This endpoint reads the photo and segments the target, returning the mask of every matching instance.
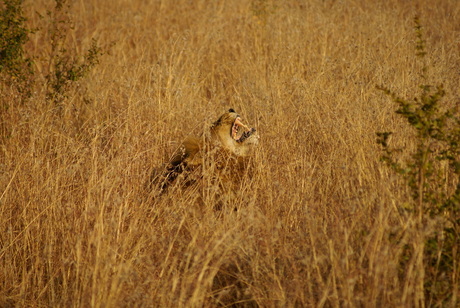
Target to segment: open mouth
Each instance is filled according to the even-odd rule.
[[[252,135],[256,130],[254,129],[256,128],[250,128],[244,124],[242,122],[241,118],[237,117],[234,122],[231,131],[231,137],[237,142],[242,142]]]

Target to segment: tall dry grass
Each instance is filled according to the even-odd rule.
[[[13,90],[2,88],[2,120],[4,125],[0,155],[0,307],[211,307],[215,306],[280,307],[422,307],[416,267],[408,271],[400,266],[401,254],[411,239],[412,219],[397,209],[407,201],[407,188],[380,161],[375,132],[385,130],[396,131],[393,143],[409,147],[414,143],[403,121],[394,114],[394,104],[374,87],[381,83],[408,97],[417,90],[420,65],[414,56],[413,16],[418,15],[425,27],[431,81],[444,84],[447,101],[458,103],[460,55],[460,6],[456,0],[432,1],[244,1],[125,1],[74,1],[69,9],[74,26],[68,29],[67,43],[70,51],[82,56],[94,37],[105,53],[89,76],[70,89],[58,106],[46,100],[44,81],[37,84],[29,101],[20,103]],[[176,191],[161,199],[150,198],[142,188],[152,168],[162,163],[177,141],[202,130],[229,107],[235,108],[261,134],[261,144],[254,158],[256,169],[253,176],[244,179],[243,194],[235,201],[238,211],[224,210],[218,214],[211,207],[195,208],[192,193]],[[45,76],[51,51],[46,13],[55,4],[44,1],[25,1],[24,8],[30,27],[40,27],[27,44],[28,53],[34,57],[36,74]],[[441,305],[427,297],[428,305]],[[455,297],[446,304],[455,305]]]

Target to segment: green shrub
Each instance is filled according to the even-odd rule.
[[[49,61],[50,70],[45,77],[47,84],[47,99],[57,104],[59,104],[66,96],[72,86],[86,75],[93,67],[99,63],[99,58],[102,54],[101,49],[93,38],[90,48],[82,57],[76,54],[73,49],[67,46],[66,42],[69,31],[73,28],[71,19],[69,15],[70,6],[66,0],[56,0],[55,4],[54,11],[47,14],[50,21],[50,27],[49,31],[51,35],[51,55]]]
[[[29,35],[37,30],[49,32],[51,51],[49,58],[43,60],[48,62],[49,71],[45,75],[47,99],[56,103],[66,96],[73,84],[84,77],[98,62],[101,55],[101,50],[94,39],[86,53],[82,56],[78,55],[73,48],[66,47],[66,40],[72,27],[72,23],[69,13],[70,6],[67,0],[56,0],[53,12],[48,10],[46,22],[50,27],[34,30],[28,29],[26,25],[27,18],[24,17],[22,8],[23,0],[4,0],[2,9],[0,13],[0,86],[14,86],[22,93],[30,96],[33,83],[38,80],[33,70],[32,61],[33,55],[26,55],[24,47],[29,39]]]
[[[401,210],[408,211],[408,217],[414,221],[413,234],[413,243],[404,254],[401,266],[413,266],[418,275],[423,293],[418,297],[430,306],[456,306],[459,281],[459,262],[460,256],[458,251],[460,231],[460,122],[458,106],[450,107],[443,103],[445,92],[442,85],[433,86],[427,83],[426,49],[421,26],[418,18],[415,18],[416,48],[416,56],[424,62],[420,75],[423,82],[419,87],[418,95],[414,99],[403,98],[384,86],[377,87],[391,98],[398,108],[395,112],[407,121],[415,136],[415,150],[390,148],[389,141],[392,132],[379,132],[377,141],[383,148],[382,160],[401,176],[410,190],[412,203],[408,206],[401,206]],[[417,254],[417,250],[422,249],[422,254]],[[406,259],[409,255],[411,260]]]
[[[30,94],[30,89],[29,85],[33,72],[31,59],[25,55],[24,46],[28,40],[28,35],[34,31],[27,28],[25,24],[27,19],[23,16],[22,7],[23,0],[4,0],[0,13],[0,79],[1,83],[8,86],[12,85],[22,93]]]

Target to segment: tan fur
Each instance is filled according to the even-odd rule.
[[[259,139],[257,135],[252,136],[243,143],[239,143],[233,139],[229,136],[229,132],[235,120],[238,116],[238,114],[234,112],[229,112],[224,114],[215,122],[211,128],[211,136],[214,142],[219,144],[227,150],[237,156],[242,157],[249,155],[250,153],[258,143]]]
[[[204,132],[200,137],[190,137],[185,140],[174,154],[171,160],[165,164],[162,168],[155,169],[150,180],[150,187],[161,194],[165,192],[170,186],[178,185],[184,189],[193,185],[217,185],[220,189],[238,186],[239,180],[246,169],[248,160],[258,143],[259,137],[254,128],[249,129],[246,125],[241,126],[237,125],[239,136],[232,137],[232,128],[238,118],[238,124],[243,122],[237,113],[231,109],[216,120],[208,132]],[[202,179],[206,176],[211,178],[210,182]]]

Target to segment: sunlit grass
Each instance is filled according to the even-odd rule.
[[[443,82],[447,101],[458,101],[459,74],[458,19],[460,8],[456,1],[417,1],[417,5],[396,1],[373,3],[366,1],[238,1],[78,1],[70,7],[73,24],[68,41],[82,57],[94,38],[105,53],[96,67],[62,98],[59,108],[47,101],[45,84],[38,83],[29,101],[18,105],[14,92],[2,86],[1,93],[0,186],[0,306],[93,307],[204,307],[240,305],[249,307],[416,306],[416,286],[406,285],[414,273],[402,271],[399,265],[406,244],[412,239],[400,231],[411,227],[412,221],[398,209],[408,200],[408,190],[379,159],[381,153],[375,139],[376,131],[390,130],[399,132],[392,140],[394,146],[414,146],[404,122],[394,114],[394,106],[374,85],[385,85],[405,97],[414,94],[419,83],[414,55],[413,17],[418,13],[427,30],[428,61],[434,63],[430,77],[436,85]],[[235,108],[261,135],[253,176],[245,178],[244,193],[236,200],[238,211],[228,208],[217,214],[211,207],[195,207],[194,193],[177,190],[158,200],[147,194],[143,187],[153,167],[162,164],[177,144],[187,136],[201,133],[228,108]],[[44,28],[32,35],[26,49],[33,55],[37,74],[45,71],[50,48],[49,35]],[[35,11],[45,16],[54,4],[49,1],[26,1],[23,8],[32,28],[46,23]]]

